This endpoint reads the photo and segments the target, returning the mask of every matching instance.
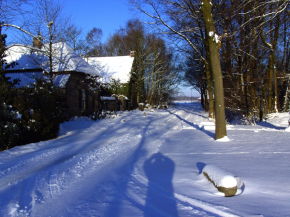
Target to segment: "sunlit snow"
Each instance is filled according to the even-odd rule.
[[[289,117],[289,113],[276,113],[256,125],[227,125],[227,135],[230,140],[226,143],[214,141],[214,130],[200,129],[199,124],[210,122],[207,114],[201,108],[200,103],[177,104],[166,110],[157,109],[152,112],[145,108],[146,118],[141,111],[124,112],[114,118],[94,121],[85,118],[78,118],[62,124],[59,137],[53,140],[30,144],[0,152],[0,216],[63,216],[67,217],[92,216],[114,217],[119,216],[224,216],[288,216],[290,212],[290,184],[289,180],[290,156],[289,132],[285,132]],[[202,172],[207,165],[212,165],[234,175],[239,189],[237,195],[229,198],[225,197],[206,179]]]
[[[97,70],[102,76],[102,82],[105,83],[110,83],[110,78],[119,79],[121,83],[125,83],[129,82],[130,77],[130,73],[132,69],[134,58],[129,56],[115,56],[111,57],[89,57],[84,59]]]

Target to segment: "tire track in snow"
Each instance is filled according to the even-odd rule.
[[[54,207],[57,207],[58,202],[69,200],[73,201],[77,199],[70,198],[70,195],[78,194],[83,195],[87,193],[91,193],[90,185],[78,187],[82,185],[90,184],[86,179],[96,182],[100,180],[111,181],[112,175],[117,181],[124,173],[119,174],[115,172],[115,166],[119,164],[123,164],[127,167],[126,159],[135,152],[134,150],[142,139],[156,140],[149,145],[146,144],[147,154],[148,155],[158,152],[164,140],[155,139],[164,137],[165,135],[156,134],[150,138],[157,131],[169,133],[173,131],[172,126],[181,121],[165,111],[161,111],[155,120],[148,126],[147,130],[139,129],[129,133],[113,138],[109,137],[114,130],[118,133],[126,133],[122,130],[118,131],[116,130],[123,126],[116,124],[110,128],[111,125],[106,127],[108,131],[103,133],[95,142],[93,136],[102,134],[99,132],[88,135],[90,139],[83,139],[78,142],[73,141],[74,135],[65,137],[66,141],[72,144],[62,147],[54,146],[54,149],[47,148],[38,152],[44,155],[33,155],[22,162],[19,161],[18,164],[13,164],[14,168],[11,168],[11,177],[14,175],[15,182],[24,179],[27,186],[32,179],[39,184],[31,187],[31,194],[41,186],[46,184],[47,188],[47,192],[42,192],[42,204],[38,203],[34,205],[41,215],[41,207],[55,204]],[[36,175],[43,170],[48,176],[48,180],[41,180],[42,176]],[[54,170],[55,166],[59,168],[60,172],[64,172],[64,178],[61,178],[61,184],[58,176],[59,172]],[[107,178],[95,177],[94,173],[101,174]],[[134,163],[142,166],[142,158]],[[22,174],[21,171],[24,167],[29,169]],[[75,146],[75,154],[70,150]],[[94,128],[90,128],[87,133],[92,132]],[[62,151],[64,154],[67,150],[68,154],[61,155]],[[136,121],[132,119],[133,127]],[[64,209],[60,207],[55,210],[56,214],[58,209]],[[126,146],[122,143],[127,140]],[[126,170],[125,174],[132,172]],[[80,135],[86,135],[84,132]],[[66,167],[70,169],[65,171]],[[144,125],[149,122],[145,121]],[[122,162],[118,162],[121,158]],[[80,144],[85,142],[85,145]]]
[[[49,191],[50,195],[52,198],[60,192],[60,187],[58,181],[58,176],[56,171],[55,173],[50,176],[49,183]]]

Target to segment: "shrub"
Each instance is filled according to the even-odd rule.
[[[50,139],[56,138],[58,134],[59,130],[59,125],[68,119],[66,112],[66,98],[63,92],[58,88],[49,82],[41,79],[36,79],[36,83],[32,85],[33,88],[18,89],[17,92],[15,103],[14,105],[17,109],[22,115],[21,119],[18,121],[18,125],[21,130],[23,135],[23,140],[19,143],[24,144],[33,142],[37,142]]]

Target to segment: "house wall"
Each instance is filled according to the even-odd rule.
[[[102,105],[103,111],[115,111],[115,100],[102,100]],[[120,111],[120,102],[118,99],[117,104],[117,111]]]
[[[100,95],[99,97],[99,92],[95,94],[92,90],[89,89],[88,85],[88,81],[85,80],[86,74],[78,72],[70,72],[70,77],[66,85],[66,94],[68,106],[67,114],[68,112],[69,117],[80,116],[88,116],[92,115],[98,110],[100,102],[99,101]],[[82,89],[85,90],[85,106],[81,106],[82,96]]]

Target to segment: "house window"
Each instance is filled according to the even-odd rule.
[[[81,89],[80,92],[80,109],[82,110],[86,110],[86,90],[85,89]]]

